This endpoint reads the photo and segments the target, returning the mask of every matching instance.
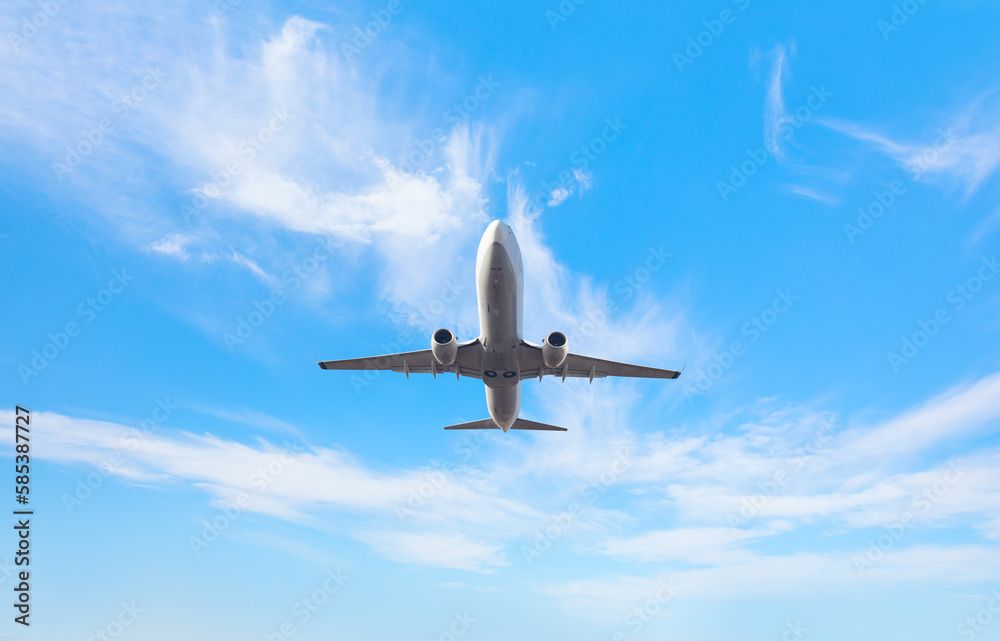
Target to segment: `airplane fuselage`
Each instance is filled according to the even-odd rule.
[[[484,384],[490,418],[447,426],[446,430],[485,429],[549,431],[566,431],[566,428],[519,418],[522,377],[543,379],[546,375],[564,381],[568,378],[593,380],[610,376],[641,378],[676,379],[682,372],[596,358],[570,352],[566,335],[558,330],[549,332],[540,345],[523,340],[524,267],[520,248],[510,227],[499,221],[493,221],[487,228],[479,245],[476,264],[476,289],[480,327],[479,337],[459,343],[454,332],[447,328],[440,328],[431,333],[431,348],[373,357],[353,358],[316,362],[322,370],[374,371],[389,370],[406,374],[430,374],[436,378],[443,373],[482,379]]]
[[[519,415],[521,394],[519,361],[522,330],[522,309],[524,276],[522,259],[519,247],[510,227],[495,220],[488,227],[481,240],[477,256],[476,279],[481,341],[483,346],[482,379],[485,385],[488,408],[491,418],[505,431],[513,424]]]

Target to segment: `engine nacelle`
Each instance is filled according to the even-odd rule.
[[[434,358],[441,366],[451,366],[456,360],[458,347],[456,338],[453,332],[446,328],[442,328],[435,331],[432,336],[432,342],[431,351]]]
[[[547,335],[543,342],[542,347],[543,362],[547,368],[557,368],[562,366],[568,354],[568,340],[565,334],[561,332],[555,331]]]

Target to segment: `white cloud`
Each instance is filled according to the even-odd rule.
[[[780,159],[784,155],[779,140],[782,125],[792,122],[785,105],[782,83],[784,76],[788,73],[787,62],[788,48],[780,44],[774,51],[774,62],[769,80],[765,108],[764,122],[765,130],[765,140],[768,150]]]
[[[745,529],[714,527],[694,527],[651,531],[626,539],[609,539],[603,543],[602,552],[610,556],[644,563],[674,561],[687,563],[717,565],[733,563],[750,557],[751,553],[740,546],[750,541],[775,534],[776,529]]]
[[[748,594],[757,587],[788,595],[819,574],[830,578],[825,589],[844,589],[854,577],[855,538],[844,544],[837,534],[881,528],[911,513],[914,522],[870,577],[888,582],[938,580],[943,564],[925,562],[935,527],[968,527],[990,540],[1000,535],[1000,451],[981,450],[958,461],[916,467],[911,456],[942,440],[975,437],[996,429],[1000,402],[996,374],[970,385],[961,385],[916,408],[873,427],[857,427],[811,444],[811,436],[830,421],[824,414],[762,408],[760,415],[713,437],[673,437],[659,430],[643,434],[629,426],[642,397],[625,384],[601,393],[590,386],[553,383],[543,390],[547,412],[573,429],[559,438],[513,439],[497,433],[473,464],[378,471],[342,449],[292,446],[258,438],[251,444],[163,429],[139,434],[119,424],[44,413],[38,415],[39,458],[74,465],[113,465],[112,473],[123,482],[146,485],[189,483],[201,489],[216,507],[248,493],[251,511],[310,526],[330,528],[370,545],[375,553],[399,562],[484,572],[497,571],[520,560],[519,549],[574,503],[583,506],[576,521],[553,546],[565,554],[606,556],[623,562],[682,568],[681,581],[691,593]],[[962,546],[937,546],[949,556],[982,557],[983,562],[967,578],[996,577],[1000,562],[966,539]],[[797,550],[796,529],[820,524],[830,532],[827,555]],[[274,429],[272,419],[236,411],[224,418]],[[761,556],[760,544],[776,539],[793,552],[783,557]],[[253,473],[272,464],[281,470],[262,488]],[[411,489],[425,486],[435,489],[421,505],[413,505]],[[757,507],[752,515],[739,512],[750,498]],[[638,577],[625,590],[636,590],[650,577]],[[555,590],[570,602],[581,596]],[[283,423],[276,427],[286,433],[295,429]],[[964,574],[947,579],[962,583]]]
[[[853,563],[852,554],[865,552],[861,549],[842,554],[797,553],[784,556],[753,555],[745,560],[714,567],[599,579],[588,579],[549,583],[539,590],[557,598],[563,607],[581,615],[602,620],[628,611],[651,598],[663,583],[675,587],[679,601],[694,600],[718,601],[736,598],[797,597],[808,594],[855,594],[867,586],[906,583],[944,585],[972,584],[994,580],[1000,575],[1000,552],[992,547],[958,545],[954,546],[920,546],[894,551],[861,575]]]
[[[309,246],[313,240],[294,235],[330,236],[373,251],[383,263],[381,293],[399,316],[410,323],[427,316],[421,307],[471,269],[463,259],[488,221],[483,185],[493,169],[496,140],[491,127],[471,121],[452,126],[442,115],[395,108],[409,102],[392,81],[411,72],[407,55],[391,68],[377,70],[343,59],[336,44],[351,25],[325,24],[295,16],[276,26],[257,19],[245,24],[246,13],[205,16],[206,5],[193,3],[136,6],[109,2],[72,17],[59,15],[17,55],[5,49],[0,114],[7,136],[48,164],[65,161],[66,150],[104,118],[114,120],[114,129],[71,173],[51,186],[97,206],[129,244],[185,261],[194,245],[206,257],[229,257],[271,288],[298,245]],[[446,132],[420,171],[403,172],[401,160],[437,127]],[[439,325],[463,324],[474,315],[450,305]],[[119,96],[139,88],[144,98],[121,116]],[[148,69],[160,69],[163,79],[151,90],[141,88]],[[128,66],[108,65],[103,57],[76,55],[77,49],[102,52],[110,59],[131,61]],[[174,203],[149,202],[140,194],[177,192]],[[215,260],[205,260],[203,269],[221,269]],[[276,239],[275,229],[296,232]],[[407,113],[396,121],[385,114]],[[234,32],[246,39],[234,44]]]
[[[550,207],[555,207],[561,204],[567,200],[571,193],[569,190],[563,187],[558,187],[550,193],[550,199],[547,204]]]
[[[525,336],[539,343],[550,332],[557,329],[567,333],[572,351],[588,350],[594,355],[624,360],[637,357],[652,359],[676,357],[678,335],[685,323],[682,304],[677,302],[668,313],[653,296],[632,293],[627,307],[624,299],[614,300],[606,288],[596,286],[588,278],[575,278],[558,260],[546,242],[541,229],[541,212],[528,212],[526,192],[517,182],[510,182],[508,188],[508,220],[518,241],[525,264]],[[635,257],[636,268],[645,266],[650,254],[645,252]],[[669,263],[661,263],[657,273],[666,275],[670,272]],[[654,243],[650,251],[666,250],[658,243]]]
[[[872,459],[884,461],[917,454],[936,444],[996,429],[996,422],[1000,415],[1000,372],[983,378],[970,384],[957,385],[928,401],[920,407],[905,413],[871,430],[858,428],[849,435],[850,443],[843,446],[840,455],[849,460]]]
[[[911,492],[927,484],[934,469],[912,470],[914,457],[946,439],[964,438],[992,431],[1000,406],[999,374],[949,392],[895,419],[846,432],[806,459],[783,494],[772,499],[746,530],[724,531],[720,524],[760,482],[799,458],[795,446],[814,433],[823,413],[773,410],[735,427],[728,416],[693,436],[676,432],[666,417],[647,411],[648,433],[635,429],[641,384],[602,382],[603,386],[546,381],[524,405],[573,430],[559,438],[497,439],[478,465],[439,472],[445,479],[430,501],[401,523],[396,511],[434,469],[377,470],[339,448],[309,448],[292,454],[279,477],[259,493],[250,481],[255,470],[281,456],[280,447],[266,440],[243,443],[173,431],[143,435],[130,449],[124,425],[42,413],[39,457],[74,465],[106,463],[114,450],[126,455],[114,473],[125,482],[149,484],[190,483],[216,503],[250,491],[252,511],[317,527],[338,520],[342,532],[401,562],[485,571],[504,567],[510,547],[580,496],[580,485],[601,479],[620,452],[629,452],[629,465],[606,488],[630,510],[602,510],[600,501],[589,507],[583,523],[567,535],[567,548],[633,561],[665,563],[693,560],[715,566],[686,572],[693,593],[755,591],[762,573],[788,594],[827,572],[836,580],[852,571],[843,558],[803,553],[774,558],[751,553],[754,542],[820,518],[835,527],[871,527],[905,506]],[[343,63],[322,40],[335,26],[293,18],[238,48],[228,42],[226,21],[189,33],[129,29],[141,24],[177,24],[146,7],[104,5],[80,21],[60,21],[17,60],[5,54],[0,119],[33,140],[38,153],[58,158],[68,141],[109,112],[117,94],[134,86],[144,66],[171,61],[168,85],[148,97],[101,150],[67,180],[76,190],[101,195],[110,176],[141,184],[156,184],[147,163],[135,163],[136,148],[153,155],[184,198],[200,194],[210,203],[187,229],[177,211],[150,212],[119,197],[95,198],[141,248],[182,259],[192,244],[212,244],[266,281],[278,260],[264,250],[233,249],[231,230],[273,228],[304,235],[333,235],[354,246],[369,246],[384,264],[381,295],[409,325],[462,323],[475,327],[472,304],[429,319],[426,306],[451,285],[471,291],[471,265],[463,261],[488,219],[484,185],[491,174],[496,145],[491,127],[473,123],[452,128],[423,172],[406,173],[391,159],[404,157],[419,125],[385,120],[387,94],[374,76]],[[537,340],[553,329],[569,329],[571,344],[619,358],[667,359],[678,352],[684,315],[647,296],[634,307],[608,314],[609,291],[569,272],[544,240],[539,216],[526,213],[524,191],[510,184],[507,208],[527,265],[526,333]],[[970,468],[968,485],[957,486],[938,514],[963,514],[990,536],[997,531],[995,478],[982,462]],[[987,137],[971,135],[963,152],[947,151],[925,169],[980,182],[997,164]],[[906,581],[932,576],[939,566],[918,567],[927,550],[900,549],[881,568],[882,576]],[[768,141],[787,118],[782,91],[786,49],[779,47],[769,87],[766,128]],[[83,40],[87,49],[135,61],[128,76],[109,75],[101,61],[66,55],[63,45]],[[981,560],[976,575],[996,577],[996,560],[978,548],[948,548],[953,559]],[[857,135],[911,165],[925,148]],[[648,578],[622,579],[613,589],[644,591]],[[573,176],[580,193],[591,188],[590,174]],[[515,497],[505,492],[515,480],[527,490]],[[260,427],[261,417],[232,417]],[[161,39],[133,34],[162,33]]]
[[[574,193],[579,193],[581,196],[591,190],[593,176],[592,172],[574,168],[571,173],[572,178],[567,178],[550,192],[547,206],[551,208],[556,207],[562,204]]]
[[[821,121],[827,127],[867,144],[876,150],[891,157],[915,179],[939,178],[964,187],[966,196],[971,196],[994,174],[1000,164],[1000,119],[997,115],[996,100],[981,99],[977,101],[920,141],[903,141],[865,125],[840,119],[825,119]]]
[[[815,201],[832,206],[839,205],[840,201],[834,197],[828,195],[813,188],[801,185],[785,185],[785,189],[790,193],[806,199]]]
[[[390,560],[440,567],[467,570],[484,570],[507,565],[502,545],[473,540],[461,534],[448,534],[444,533],[424,534],[397,532],[395,533],[371,533],[367,540],[383,555]]]
[[[185,248],[190,241],[189,237],[183,234],[171,234],[165,237],[151,243],[147,246],[147,250],[157,253],[181,259],[186,260],[190,257]]]
[[[279,279],[270,274],[266,273],[255,261],[233,250],[229,258],[234,263],[247,269],[269,287],[274,288],[278,286],[280,282]]]
[[[338,513],[349,519],[343,533],[365,542],[396,561],[482,571],[504,563],[503,545],[544,516],[529,506],[507,498],[473,470],[444,471],[432,468],[377,472],[342,450],[310,447],[297,440],[275,443],[259,438],[252,446],[210,436],[163,430],[142,431],[113,423],[42,413],[37,415],[39,436],[46,440],[38,455],[52,461],[100,466],[127,483],[156,484],[190,483],[206,492],[215,507],[231,506],[242,493],[250,498],[247,510],[298,523],[318,526],[326,515]],[[427,486],[436,489],[424,506],[412,506],[410,491]],[[262,482],[261,469],[269,470],[268,482]],[[249,416],[256,425],[262,417]],[[239,421],[239,412],[228,416]]]
[[[990,214],[985,217],[976,228],[968,242],[968,246],[976,244],[994,231],[1000,224],[1000,206]]]

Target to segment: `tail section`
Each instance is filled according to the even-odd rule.
[[[510,429],[515,430],[548,431],[569,431],[565,428],[559,427],[521,419],[517,419]],[[484,429],[500,429],[492,419],[484,419],[482,420],[444,427],[445,430]]]

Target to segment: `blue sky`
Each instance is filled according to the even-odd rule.
[[[9,2],[2,10],[0,253],[7,310],[0,321],[5,455],[10,462],[14,405],[33,410],[34,622],[29,634],[7,619],[1,633],[15,638],[246,639],[653,639],[993,638],[1000,623],[1000,493],[1000,349],[999,6],[973,0],[799,4],[747,0],[692,3],[522,2],[499,5],[444,3],[105,3]],[[437,326],[475,337],[474,252],[483,228],[496,217],[512,224],[526,261],[525,339],[564,330],[574,352],[686,370],[679,381],[527,382],[522,416],[569,427],[566,434],[445,433],[441,427],[487,415],[479,381],[321,372],[312,361],[426,347]]]

